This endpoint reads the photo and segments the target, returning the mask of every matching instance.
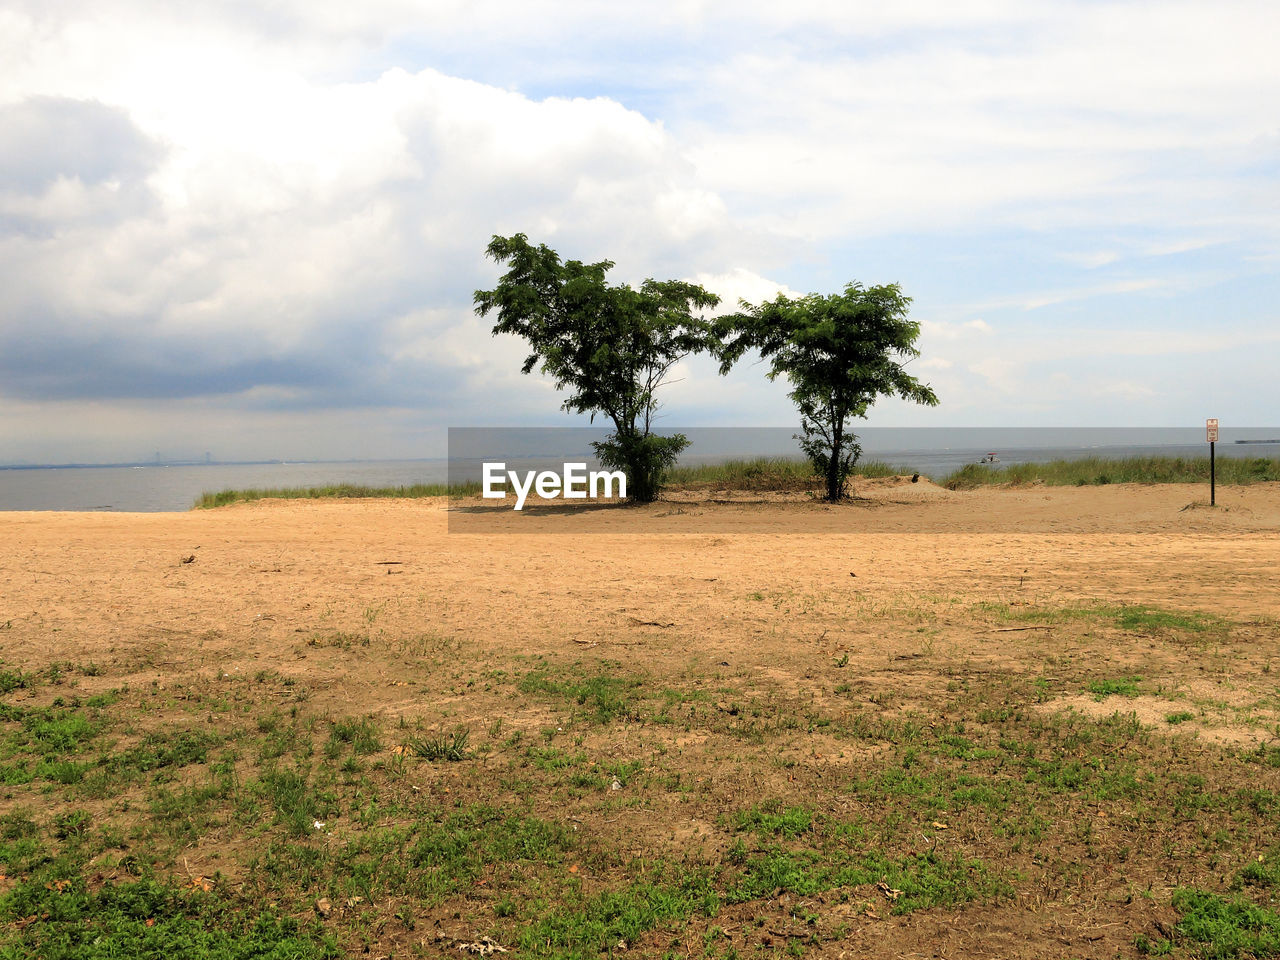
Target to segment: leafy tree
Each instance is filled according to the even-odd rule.
[[[614,433],[593,447],[604,466],[626,472],[629,497],[643,503],[657,498],[663,475],[690,441],[683,435],[662,436],[653,433],[657,390],[666,383],[672,367],[687,355],[707,351],[719,356],[723,346],[712,321],[701,318],[694,312],[717,305],[719,299],[698,285],[675,280],[659,282],[649,278],[637,289],[605,282],[612,261],[587,264],[574,260],[563,262],[547,245],[531,245],[523,233],[508,238],[493,236],[486,255],[509,268],[493,290],[475,292],[474,303],[481,318],[497,311],[492,333],[512,333],[524,338],[531,348],[521,370],[527,375],[536,367],[553,378],[557,388],[569,390],[562,407],[569,412],[606,416],[613,424]]]
[[[939,402],[932,389],[905,372],[903,364],[920,355],[914,344],[919,334],[919,324],[906,318],[911,301],[896,284],[866,288],[857,282],[848,284],[842,294],[806,296],[795,300],[781,295],[756,307],[743,301],[740,313],[720,318],[718,332],[730,340],[722,357],[722,374],[747,350],[756,348],[770,364],[769,379],[785,375],[794,387],[790,394],[801,414],[802,433],[797,436],[806,455],[826,482],[826,500],[837,501],[844,496],[845,482],[862,451],[856,436],[847,429],[850,417],[863,417],[879,396],[896,396],[933,406]]]

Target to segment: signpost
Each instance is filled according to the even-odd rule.
[[[1210,447],[1210,465],[1211,497],[1210,506],[1216,506],[1215,447],[1218,436],[1219,422],[1217,418],[1208,418],[1206,422],[1206,434]]]

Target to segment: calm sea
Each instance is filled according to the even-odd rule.
[[[547,430],[468,430],[456,446],[452,430],[450,456],[415,460],[184,464],[178,465],[52,466],[0,468],[0,510],[46,510],[156,512],[188,510],[202,493],[231,489],[323,486],[338,483],[385,487],[479,478],[483,459],[504,459],[510,469],[552,463],[561,458],[591,459],[585,439],[599,435],[599,431],[554,428]],[[1152,455],[1198,457],[1209,454],[1202,428],[866,428],[858,431],[865,459],[881,460],[938,478],[994,452],[1002,465],[1092,456],[1119,457]],[[693,443],[681,460],[685,463],[711,462],[736,457],[800,455],[790,428],[686,428]],[[1216,449],[1217,456],[1280,457],[1280,428],[1223,428]],[[1272,440],[1278,442],[1237,444],[1236,440]]]

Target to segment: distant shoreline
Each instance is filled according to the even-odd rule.
[[[260,460],[175,460],[102,463],[81,462],[50,464],[0,464],[0,471],[15,470],[30,471],[39,470],[88,469],[129,469],[144,468],[191,467],[286,466],[290,465],[313,466],[332,464],[374,464],[388,462],[381,459],[339,459],[335,460],[281,459],[264,459]],[[430,458],[403,458],[393,462],[411,462],[434,463],[443,462],[446,458],[434,457]]]
[[[924,479],[954,491],[983,487],[1042,485],[1051,486],[1102,486],[1114,484],[1209,484],[1210,458],[1149,457],[1109,458],[1086,457],[1078,459],[1008,465],[970,464],[941,478],[931,478],[911,468],[867,460],[856,468],[850,482],[895,477]],[[666,488],[673,493],[696,491],[779,492],[820,494],[824,481],[801,459],[764,457],[672,469]],[[209,509],[236,503],[272,499],[413,499],[444,496],[473,497],[480,491],[477,483],[374,487],[345,484],[302,488],[255,488],[203,494],[192,509]],[[1280,458],[1221,458],[1216,466],[1217,484],[1224,487],[1280,481]]]

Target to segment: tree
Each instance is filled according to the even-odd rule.
[[[845,482],[862,451],[856,436],[847,430],[850,417],[863,417],[879,396],[896,396],[933,406],[939,402],[932,389],[905,372],[903,363],[920,356],[914,345],[920,325],[906,318],[911,301],[896,284],[865,288],[857,282],[846,285],[844,293],[827,296],[814,294],[795,300],[782,295],[757,307],[743,301],[741,312],[719,319],[718,333],[730,339],[722,357],[722,374],[748,349],[757,349],[770,364],[769,379],[785,375],[794,387],[790,393],[801,414],[800,445],[826,483],[826,500],[837,501],[844,496]]]
[[[637,289],[605,282],[612,261],[587,264],[574,260],[564,262],[546,245],[532,246],[523,233],[508,238],[494,236],[486,250],[487,256],[508,268],[493,291],[475,291],[474,302],[481,318],[497,311],[493,334],[510,333],[524,338],[531,348],[521,370],[527,375],[536,367],[554,379],[556,388],[570,391],[561,407],[569,412],[606,416],[615,430],[604,442],[592,444],[603,465],[626,472],[630,498],[644,503],[657,499],[663,475],[690,441],[683,435],[663,436],[653,433],[657,390],[664,385],[673,366],[688,355],[706,351],[718,356],[723,346],[713,322],[701,318],[694,312],[717,305],[718,298],[696,284],[648,279]]]

